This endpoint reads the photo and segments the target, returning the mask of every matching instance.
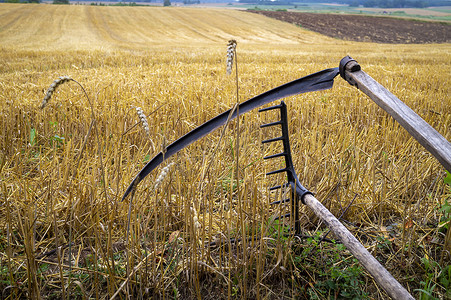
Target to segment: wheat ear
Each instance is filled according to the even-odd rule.
[[[73,79],[71,77],[67,76],[61,76],[52,83],[48,89],[40,107],[41,109],[45,108],[45,107],[53,94],[57,87],[69,81],[73,81]]]
[[[148,124],[146,115],[144,114],[142,108],[140,107],[136,107],[136,109],[138,116],[140,119],[142,125],[147,135],[150,136],[149,124],[148,126]]]
[[[196,234],[199,234],[199,231],[201,227],[201,223],[199,222],[198,215],[197,211],[193,203],[193,206],[189,208],[193,214],[193,221],[194,229]]]
[[[229,40],[227,47],[227,74],[230,75],[232,71],[234,58],[237,44],[236,40]]]
[[[171,167],[174,163],[173,162],[169,164],[164,168],[163,168],[156,181],[155,184],[154,188],[155,190],[159,188],[162,183],[164,179],[167,175]]]

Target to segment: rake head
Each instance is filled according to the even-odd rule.
[[[289,218],[294,218],[295,230],[295,234],[300,234],[299,211],[299,200],[303,203],[303,199],[306,194],[312,194],[299,182],[292,160],[289,138],[287,111],[287,106],[283,101],[278,105],[265,108],[258,110],[261,112],[278,109],[280,112],[280,120],[275,122],[264,124],[260,126],[262,128],[276,126],[280,125],[282,136],[262,141],[263,144],[277,142],[281,141],[283,145],[283,151],[263,158],[266,159],[271,159],[280,157],[284,157],[285,163],[285,168],[279,169],[268,173],[265,175],[271,175],[285,172],[287,177],[287,182],[284,184],[276,186],[270,188],[271,191],[290,187],[291,197],[286,199],[272,202],[271,205],[281,204],[291,202],[291,213],[290,213],[277,217],[277,219],[291,217]]]

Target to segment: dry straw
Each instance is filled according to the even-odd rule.
[[[45,107],[52,96],[57,87],[65,83],[73,80],[71,77],[67,76],[61,76],[52,83],[48,89],[40,107],[41,109],[45,108]]]
[[[229,40],[227,47],[227,74],[230,75],[232,71],[234,58],[237,44],[236,40]]]

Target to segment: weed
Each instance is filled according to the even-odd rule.
[[[437,290],[439,289],[445,291],[445,296],[447,297],[451,296],[451,291],[450,293],[451,285],[451,265],[447,265],[446,267],[442,268],[438,263],[431,259],[427,257],[423,257],[421,260],[426,274],[426,278],[420,282],[422,288],[414,290],[420,293],[419,299],[431,299],[435,300],[439,294]]]
[[[445,231],[449,230],[451,219],[451,204],[447,201],[450,199],[445,199],[445,202],[440,206],[439,211],[443,214],[440,220],[439,227],[440,228],[442,232],[447,232]]]
[[[30,131],[29,139],[30,145],[31,147],[32,145],[32,147],[36,145],[36,129],[34,128],[33,127]]]
[[[269,227],[267,233],[269,237],[272,237],[281,241],[281,242],[285,242],[288,240],[290,232],[290,227],[283,223],[283,221],[270,219],[268,222]]]
[[[313,280],[309,284],[309,286],[306,291],[310,299],[369,299],[368,294],[361,288],[364,283],[363,270],[356,259],[343,258],[346,251],[345,245],[339,244],[324,244],[320,243],[323,232],[319,231],[314,236],[306,239],[305,245],[302,245],[302,253],[296,252],[294,261],[299,269],[304,270],[309,273]]]
[[[324,272],[320,274],[319,278],[315,285],[316,293],[311,288],[309,291],[311,299],[320,299],[324,298],[335,299],[369,299],[368,295],[361,288],[364,283],[362,276],[362,269],[358,264],[358,260],[354,259],[352,261],[353,265],[343,269],[339,269],[335,267],[331,267]],[[317,298],[318,293],[322,295],[322,298]]]

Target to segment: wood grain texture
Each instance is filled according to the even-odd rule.
[[[348,66],[353,67],[349,63],[346,67],[346,73],[355,83],[357,87],[388,113],[397,121],[423,146],[451,173],[451,143],[448,141],[438,132],[403,102],[391,93],[383,86],[363,71],[350,72]]]
[[[308,193],[304,198],[305,203],[309,208],[313,210],[315,214],[323,220],[346,247],[359,261],[372,276],[375,280],[387,293],[392,299],[414,299],[406,289],[381,265],[366,249],[349,231],[338,219],[313,196]]]

